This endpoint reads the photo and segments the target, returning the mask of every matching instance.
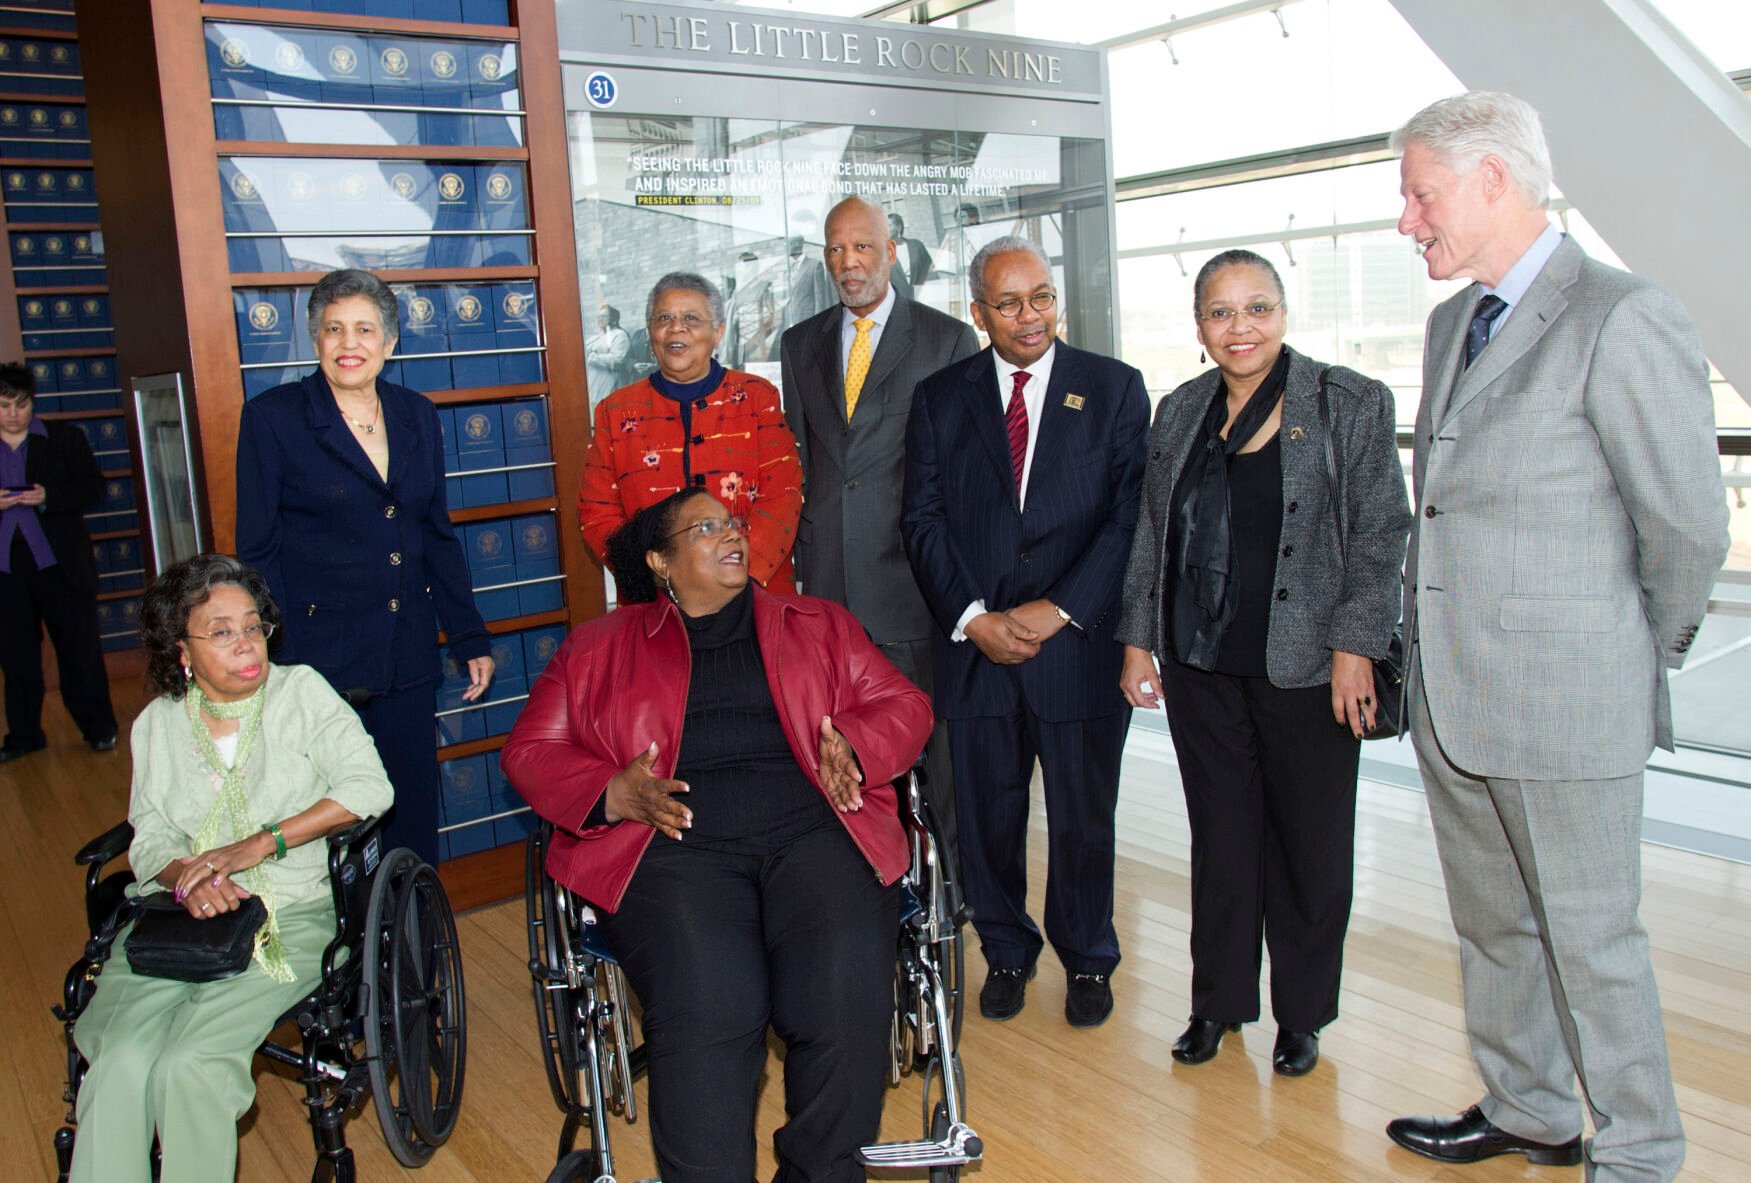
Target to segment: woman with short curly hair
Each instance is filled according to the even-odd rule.
[[[209,922],[255,896],[267,907],[251,963],[238,976],[199,984],[134,973],[123,930],[73,1035],[90,1065],[77,1099],[78,1128],[71,1178],[82,1183],[148,1183],[154,1135],[162,1151],[162,1179],[229,1183],[235,1172],[238,1120],[253,1102],[252,1055],[282,1013],[318,984],[321,957],[337,926],[327,879],[326,835],[389,807],[393,794],[372,741],[353,711],[311,667],[271,665],[267,650],[280,616],[262,575],[229,555],[202,554],[170,566],[144,593],[140,627],[151,683],[160,692],[138,716],[130,736],[134,767],[128,817],[135,831],[129,853],[138,895],[170,892],[194,919]]]

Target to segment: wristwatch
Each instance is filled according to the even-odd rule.
[[[1074,626],[1076,621],[1061,607],[1054,604],[1053,607],[1059,619],[1066,625]]]

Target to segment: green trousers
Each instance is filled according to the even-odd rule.
[[[90,1004],[75,1026],[75,1041],[90,1063],[77,1100],[78,1129],[71,1175],[72,1183],[150,1183],[150,1149],[156,1129],[162,1154],[162,1180],[178,1183],[232,1183],[236,1170],[238,1121],[255,1100],[252,1057],[281,1014],[318,985],[322,952],[336,932],[332,901],[324,899],[280,908],[277,915],[287,960],[296,977],[292,983],[275,982],[254,962],[239,977],[211,983],[187,983],[133,974],[120,939],[104,968]]]

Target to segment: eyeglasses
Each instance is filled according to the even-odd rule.
[[[1255,302],[1238,309],[1222,306],[1214,307],[1197,314],[1197,319],[1222,325],[1242,318],[1255,322],[1264,320],[1281,307],[1281,301],[1275,303]]]
[[[1011,297],[993,304],[982,300],[974,301],[994,310],[1005,319],[1015,319],[1020,313],[1024,302],[1021,298]],[[1033,311],[1044,313],[1050,311],[1055,305],[1057,298],[1056,293],[1048,291],[1034,293],[1024,301]]]
[[[272,636],[276,627],[273,623],[260,622],[246,626],[241,630],[229,628],[221,628],[205,634],[187,634],[188,637],[201,639],[221,648],[235,645],[240,638],[253,643],[261,642]]]
[[[709,539],[726,532],[745,533],[748,526],[748,520],[745,516],[735,515],[726,519],[713,517],[705,518],[667,536],[669,540],[692,531],[697,531],[701,537]]]
[[[665,312],[654,314],[650,319],[651,325],[657,329],[666,329],[677,324],[690,333],[698,332],[709,324],[707,319],[691,312],[678,315]]]

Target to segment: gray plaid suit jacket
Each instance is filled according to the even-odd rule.
[[[1592,260],[1567,237],[1471,369],[1463,369],[1463,339],[1480,293],[1475,284],[1441,304],[1429,318],[1424,355],[1424,393],[1416,424],[1413,473],[1416,515],[1407,558],[1405,616],[1414,694],[1423,693],[1446,758],[1472,775],[1529,780],[1605,779],[1640,773],[1654,745],[1671,748],[1672,727],[1666,670],[1680,666],[1705,613],[1709,592],[1728,548],[1727,517],[1705,358],[1697,333],[1678,301],[1649,282]]]

